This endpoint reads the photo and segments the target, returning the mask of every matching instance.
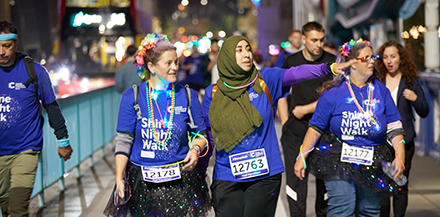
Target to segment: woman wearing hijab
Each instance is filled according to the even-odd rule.
[[[288,94],[290,85],[306,80],[322,76],[331,73],[343,73],[342,69],[357,61],[339,64],[304,65],[288,69],[270,68],[266,67],[259,71],[253,63],[253,54],[248,40],[241,36],[233,36],[224,41],[217,60],[220,79],[206,89],[202,109],[208,129],[208,135],[215,146],[216,160],[211,188],[213,193],[213,203],[217,217],[229,216],[274,216],[281,183],[281,174],[284,170],[277,139],[274,122],[274,112],[278,99],[284,97]]]

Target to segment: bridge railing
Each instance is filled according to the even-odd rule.
[[[425,72],[421,73],[422,81],[421,83],[425,93],[425,96],[428,102],[430,107],[430,111],[429,115],[425,118],[421,118],[416,115],[416,128],[417,136],[415,140],[416,145],[418,154],[423,155],[428,155],[434,158],[440,162],[440,118],[439,114],[440,110],[439,108],[440,90],[440,73],[428,73]]]
[[[44,114],[45,119],[44,130],[44,144],[39,163],[32,196],[33,197],[38,195],[39,199],[39,206],[44,206],[44,189],[58,181],[60,182],[60,189],[64,191],[64,174],[69,171],[76,168],[76,175],[79,177],[81,173],[79,166],[82,161],[89,159],[89,163],[93,165],[92,154],[100,149],[103,151],[104,146],[113,139],[116,133],[117,118],[121,94],[117,93],[113,85],[105,88],[95,90],[85,93],[58,100],[62,112],[65,119],[73,152],[71,159],[65,162],[59,158],[57,150],[57,141],[55,136],[47,121],[47,114]]]

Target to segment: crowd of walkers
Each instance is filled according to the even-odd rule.
[[[375,53],[369,42],[361,39],[351,40],[343,44],[334,54],[324,51],[325,30],[318,22],[307,22],[302,29],[291,32],[292,40],[303,41],[278,58],[283,62],[282,68],[256,67],[251,43],[244,36],[232,36],[225,40],[219,50],[218,41],[214,41],[211,54],[205,60],[193,46],[193,56],[182,60],[165,34],[148,34],[134,52],[133,47],[130,55],[142,82],[124,90],[119,109],[115,150],[115,186],[103,213],[108,216],[205,216],[213,208],[216,217],[242,216],[247,217],[274,216],[281,187],[281,174],[286,171],[287,183],[285,194],[288,200],[290,216],[306,216],[307,178],[310,173],[316,176],[317,193],[315,206],[316,216],[390,216],[390,196],[393,196],[394,215],[404,217],[408,201],[408,184],[395,181],[409,176],[414,149],[414,109],[419,116],[426,117],[430,110],[420,84],[417,69],[407,50],[397,42],[388,41]],[[64,120],[54,96],[46,70],[37,63],[33,64],[38,78],[36,83],[29,79],[25,55],[16,52],[18,41],[16,29],[12,23],[3,20],[0,24],[0,75],[3,100],[20,109],[9,111],[7,118],[21,117],[20,121],[16,120],[0,124],[0,206],[3,216],[26,216],[38,159],[42,145],[42,127],[39,102],[47,110],[50,123],[58,139],[58,155],[67,161],[72,153]],[[275,129],[277,112],[283,126],[281,140],[284,156],[283,162]],[[203,83],[202,61],[208,70],[217,73],[209,86]],[[206,182],[209,157],[215,158],[211,186]],[[189,72],[190,82],[184,86],[177,81],[182,68]],[[37,131],[25,131],[26,137],[15,138],[16,132],[25,128],[24,124],[33,126]],[[18,91],[9,87],[10,82],[20,82],[31,91]],[[203,100],[199,100],[199,89],[205,88]],[[383,169],[391,164],[392,174]]]

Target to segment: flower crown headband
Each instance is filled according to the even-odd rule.
[[[138,75],[143,79],[146,75],[146,71],[143,67],[144,63],[144,59],[147,51],[156,47],[157,43],[161,41],[165,41],[169,42],[169,38],[165,35],[154,33],[150,33],[152,34],[147,34],[142,40],[140,45],[139,45],[137,53],[135,57],[137,70]]]
[[[370,42],[362,39],[361,37],[360,39],[356,41],[352,39],[349,41],[345,43],[340,47],[339,51],[341,55],[342,56],[347,57],[349,55],[350,51],[355,45],[363,43],[368,44],[366,45],[370,46]]]

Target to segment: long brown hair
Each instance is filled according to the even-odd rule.
[[[361,43],[354,45],[352,49],[350,49],[348,56],[344,58],[340,53],[338,53],[337,58],[335,62],[337,63],[341,63],[349,61],[349,60],[357,58],[362,49],[368,47],[371,49],[370,45],[366,43]],[[324,82],[322,86],[317,89],[318,92],[321,93],[328,89],[329,89],[340,84],[344,78],[344,77],[340,75],[334,77],[333,80],[328,81]],[[350,67],[345,70],[345,74],[349,76],[350,71]],[[377,77],[377,72],[373,72],[373,77]]]
[[[402,45],[395,41],[388,41],[379,48],[377,52],[380,56],[375,63],[375,67],[379,73],[381,82],[383,81],[388,71],[385,66],[383,60],[383,55],[385,48],[393,46],[397,48],[400,59],[399,69],[402,74],[402,78],[409,87],[412,87],[414,80],[419,78],[419,73],[415,63],[412,59],[407,49],[402,46]]]

